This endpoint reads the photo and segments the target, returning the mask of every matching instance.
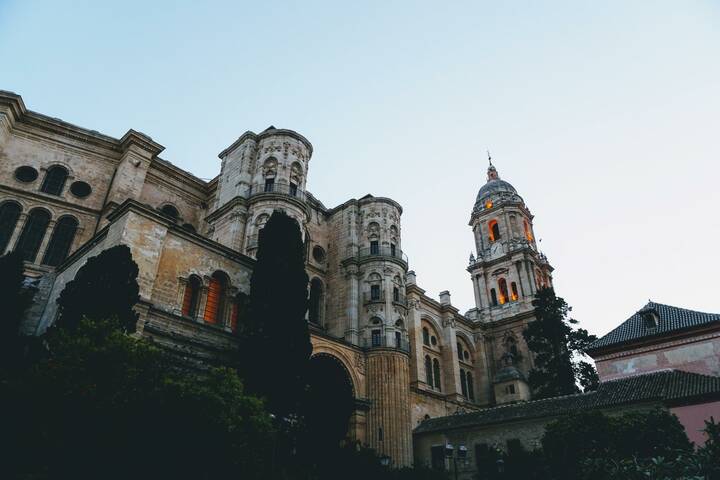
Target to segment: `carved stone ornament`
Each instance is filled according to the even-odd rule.
[[[364,356],[360,354],[356,354],[355,363],[356,368],[362,373],[364,374],[365,372],[365,360]]]
[[[451,328],[455,328],[456,324],[455,319],[454,317],[444,317],[442,321],[442,327],[446,327],[450,326]]]

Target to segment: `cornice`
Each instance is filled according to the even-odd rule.
[[[292,130],[286,129],[269,129],[257,134],[251,131],[246,131],[235,141],[229,146],[219,153],[218,156],[221,160],[228,154],[248,139],[258,142],[266,138],[277,136],[289,136],[305,144],[309,151],[309,157],[311,157],[313,152],[313,147],[309,140],[300,134]]]
[[[132,146],[136,146],[149,153],[151,158],[156,156],[163,151],[165,147],[157,143],[149,136],[133,129],[129,129],[119,141],[121,146],[124,151],[128,150]]]

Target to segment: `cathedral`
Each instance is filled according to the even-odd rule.
[[[128,245],[139,268],[138,333],[199,368],[229,362],[238,348],[235,330],[243,320],[242,299],[247,293],[260,233],[272,212],[281,210],[299,222],[305,244],[310,306],[307,315],[313,349],[311,363],[321,366],[338,389],[352,396],[354,407],[346,436],[372,447],[397,467],[413,464],[413,430],[424,420],[530,399],[526,377],[534,362],[521,335],[526,324],[533,320],[532,298],[539,287],[552,284],[552,267],[536,246],[532,215],[522,197],[491,163],[468,217],[475,249],[466,268],[474,292],[475,308],[461,314],[446,290],[435,299],[425,295],[403,250],[402,221],[403,207],[390,198],[367,195],[329,208],[305,188],[313,152],[312,143],[295,131],[270,127],[259,133],[246,132],[219,153],[220,172],[207,182],[161,158],[163,147],[147,135],[131,129],[119,139],[26,109],[21,96],[0,90],[0,255],[17,249],[26,261],[27,283],[37,291],[23,327],[27,333],[41,334],[56,319],[56,298],[86,260],[117,244]]]

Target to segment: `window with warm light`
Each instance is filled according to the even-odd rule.
[[[526,219],[524,222],[524,228],[526,239],[529,241],[533,241],[534,238],[531,231],[528,223]]]
[[[501,238],[500,235],[499,226],[497,220],[491,220],[488,225],[489,235],[489,240],[492,242],[499,240]]]
[[[488,209],[492,208],[493,207],[493,203],[492,200],[488,199],[485,203],[485,208]]]
[[[511,282],[511,300],[514,301],[518,300],[519,295],[518,294],[518,290],[516,282]]]
[[[508,292],[507,284],[506,279],[502,278],[498,280],[499,294],[499,302],[501,305],[507,303],[509,297]]]

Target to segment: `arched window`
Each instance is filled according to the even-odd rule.
[[[526,221],[528,220],[524,220],[524,230],[526,238],[529,242],[533,241],[533,236],[528,222]]]
[[[511,282],[511,300],[514,301],[518,300],[519,296],[518,294],[518,290],[516,282]]]
[[[441,380],[440,376],[441,374],[440,365],[438,359],[433,359],[433,368],[434,386],[438,391],[442,391],[441,384]]]
[[[401,348],[402,340],[402,334],[400,331],[396,331],[395,334],[395,347],[397,348]]]
[[[309,321],[317,325],[321,325],[322,303],[323,305],[323,285],[321,280],[317,278],[313,278],[310,289],[309,302]]]
[[[466,373],[466,377],[468,396],[471,401],[475,401],[474,389],[474,385],[472,373],[468,372]]]
[[[228,281],[226,275],[221,272],[215,272],[211,277],[208,289],[207,299],[204,317],[204,322],[212,324],[222,324],[225,306],[225,299]]]
[[[17,244],[16,248],[20,253],[23,259],[30,262],[34,262],[46,232],[50,219],[50,215],[46,210],[37,208],[31,211],[24,226]]]
[[[41,187],[42,192],[54,195],[61,195],[68,176],[68,170],[61,166],[54,166],[48,169]]]
[[[173,206],[169,204],[165,205],[161,207],[161,212],[165,215],[173,219],[173,220],[177,220],[178,219],[180,215],[178,210]]]
[[[500,278],[498,281],[499,295],[499,302],[501,305],[506,303],[508,300],[509,295],[508,294],[507,282],[504,278]]]
[[[202,285],[201,279],[195,275],[191,275],[187,282],[183,298],[182,311],[182,315],[187,317],[194,318],[197,316],[201,289]]]
[[[72,217],[67,216],[61,218],[57,223],[51,237],[42,262],[44,265],[57,266],[65,260],[69,252],[75,237],[78,227],[78,223],[76,219]]]
[[[424,361],[425,367],[426,382],[432,389],[433,383],[432,362],[430,356],[426,354]]]
[[[491,305],[493,306],[497,306],[498,304],[496,290],[493,288],[490,289],[491,299]]]
[[[430,336],[429,331],[427,327],[423,327],[422,330],[423,344],[426,346],[430,346]]]
[[[15,230],[19,218],[23,208],[17,203],[11,201],[3,203],[0,207],[0,256],[4,253]]]
[[[488,225],[489,233],[489,238],[491,242],[497,241],[501,238],[500,235],[499,226],[497,220],[491,220]]]
[[[463,397],[468,397],[468,394],[466,380],[466,374],[464,369],[460,369],[460,376],[461,390]]]

